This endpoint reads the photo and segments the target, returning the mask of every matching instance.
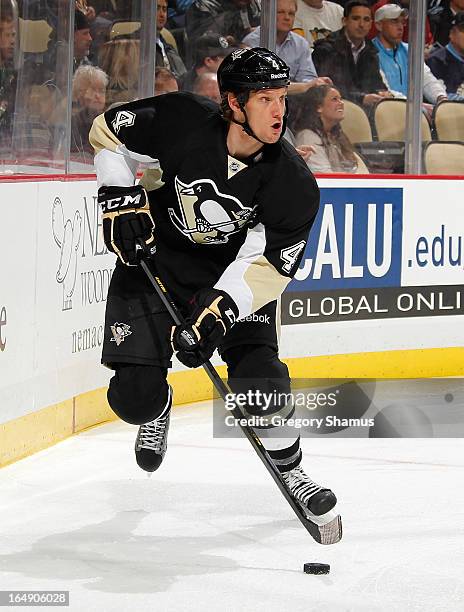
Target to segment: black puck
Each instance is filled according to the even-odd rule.
[[[322,563],[304,563],[304,572],[307,574],[319,575],[324,574],[329,574],[330,570],[330,565]]]

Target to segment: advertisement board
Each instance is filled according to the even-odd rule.
[[[321,179],[321,207],[300,267],[282,298],[281,357],[299,357],[362,354],[403,349],[420,349],[464,346],[464,325],[462,288],[464,257],[464,219],[461,202],[462,182],[456,181],[361,179]],[[116,258],[106,250],[102,239],[101,217],[96,200],[96,183],[92,180],[75,181],[51,180],[34,183],[17,181],[1,183],[0,298],[0,424],[106,385],[112,373],[100,364],[106,296]],[[174,359],[173,370],[185,369]]]
[[[282,323],[288,325],[328,322],[459,315],[464,315],[463,270],[464,215],[459,195],[460,183],[448,183],[448,190],[444,192],[438,181],[405,181],[396,188],[395,181],[384,181],[384,186],[373,185],[374,181],[365,181],[363,185],[353,185],[350,180],[344,187],[321,187],[321,206],[309,239],[300,268],[284,294],[282,302]]]

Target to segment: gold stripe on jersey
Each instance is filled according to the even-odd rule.
[[[232,178],[240,172],[249,167],[245,163],[229,155],[228,156],[227,163],[228,175],[228,179]]]
[[[95,154],[97,154],[102,150],[106,149],[115,152],[122,144],[121,142],[107,126],[104,114],[97,116],[92,125],[89,135],[89,141],[95,150]]]
[[[140,180],[140,185],[144,187],[148,191],[152,191],[161,188],[165,184],[162,179],[163,172],[161,168],[154,168],[145,170]]]
[[[263,256],[261,256],[250,264],[243,277],[245,281],[252,293],[253,297],[252,309],[251,312],[255,312],[268,303],[279,298],[291,279],[280,274],[276,268]]]

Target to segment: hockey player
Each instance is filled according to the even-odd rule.
[[[140,100],[110,110],[95,119],[89,138],[94,148],[105,243],[118,257],[108,294],[102,362],[115,370],[108,389],[108,401],[114,412],[126,422],[140,425],[135,446],[137,464],[148,473],[157,469],[165,456],[172,396],[166,377],[173,351],[187,367],[198,367],[218,349],[228,368],[229,383],[234,391],[258,390],[264,394],[291,392],[287,366],[278,359],[279,297],[298,267],[319,203],[319,192],[314,178],[296,150],[281,138],[286,126],[286,97],[289,80],[288,66],[276,55],[262,48],[236,50],[224,60],[218,73],[222,107],[193,94],[177,93]],[[296,499],[308,512],[322,516],[336,504],[334,492],[313,482],[301,468],[300,436],[284,422],[294,414],[294,405],[276,402],[266,409],[255,405],[248,414],[280,417],[278,427],[271,427],[267,421],[257,432]],[[152,256],[159,275],[187,319],[185,325],[175,327],[138,265],[137,243]],[[150,191],[149,171],[138,185],[134,180],[139,163],[162,169],[162,188]]]

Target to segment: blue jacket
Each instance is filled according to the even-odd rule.
[[[402,41],[396,49],[387,49],[383,46],[378,37],[375,37],[372,41],[378,51],[380,69],[383,73],[388,85],[389,90],[400,92],[406,96],[408,93],[408,46]]]

